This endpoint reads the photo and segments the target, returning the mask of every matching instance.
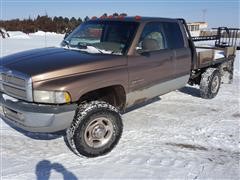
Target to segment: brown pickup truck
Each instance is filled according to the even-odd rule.
[[[183,19],[153,18],[145,17],[108,17],[94,18],[82,24],[63,40],[60,47],[37,49],[6,56],[1,58],[0,75],[0,113],[2,119],[13,126],[32,132],[54,132],[66,130],[66,137],[69,147],[78,155],[83,155],[89,157],[95,157],[110,152],[118,142],[121,136],[123,127],[121,115],[127,108],[143,103],[150,99],[183,87],[187,84],[196,84],[200,86],[200,94],[203,98],[210,99],[216,96],[220,87],[222,77],[227,76],[227,80],[231,83],[236,47],[233,43],[220,42],[223,36],[205,37],[205,40],[216,40],[214,47],[195,47],[193,41],[204,40],[204,37],[192,38],[188,30],[186,23]]]

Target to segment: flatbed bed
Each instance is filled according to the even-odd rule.
[[[197,59],[197,65],[196,69],[207,67],[221,63],[226,62],[230,60],[234,57],[235,57],[235,48],[231,47],[219,48],[221,47],[210,47],[202,46],[198,46],[196,47]]]

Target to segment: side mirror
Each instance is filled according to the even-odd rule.
[[[150,56],[150,52],[145,50],[140,47],[136,47],[136,51],[139,55],[149,57]]]
[[[136,47],[136,52],[140,55],[148,57],[150,56],[150,52],[143,49],[141,48],[143,47]]]
[[[136,47],[135,49],[138,54],[141,54],[144,50],[143,51],[142,47]]]

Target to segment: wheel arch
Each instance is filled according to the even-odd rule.
[[[120,110],[121,111],[125,108],[126,104],[126,93],[125,88],[121,85],[112,85],[110,86],[102,87],[83,93],[78,100],[77,104],[78,103],[79,104],[85,101],[88,102],[96,100],[102,100],[114,106]]]

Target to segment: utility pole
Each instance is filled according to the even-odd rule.
[[[47,10],[45,8],[45,16],[48,16]]]
[[[202,21],[205,22],[206,21],[206,17],[207,9],[203,9],[202,12]]]

